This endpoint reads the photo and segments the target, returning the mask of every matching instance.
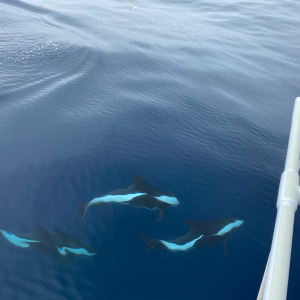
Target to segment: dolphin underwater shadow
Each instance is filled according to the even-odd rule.
[[[152,187],[143,179],[137,175],[133,175],[134,184],[125,189],[118,189],[108,193],[100,197],[94,198],[89,202],[80,204],[81,213],[80,216],[81,221],[85,216],[88,208],[95,205],[104,205],[110,203],[128,204],[132,206],[137,208],[142,207],[149,209],[160,209],[160,215],[157,221],[161,221],[164,217],[165,208],[178,206],[179,202],[173,193],[171,193]]]
[[[203,221],[188,221],[187,224],[190,228],[189,232],[172,240],[168,241],[158,239],[154,239],[150,237],[143,233],[139,233],[146,243],[146,251],[148,252],[154,248],[157,247],[162,250],[181,252],[184,251],[189,251],[195,248],[208,247],[213,245],[218,242],[223,241],[225,249],[224,251],[224,255],[227,255],[228,251],[229,235],[239,227],[243,224],[243,220],[231,218],[222,218],[220,219],[216,219],[205,222]]]
[[[39,228],[37,232],[28,234],[16,234],[10,233],[4,230],[0,230],[0,231],[4,238],[14,245],[18,247],[27,248],[34,248],[40,251],[45,254],[56,254],[60,256],[60,263],[63,264],[67,263],[72,257],[87,257],[96,255],[97,251],[80,240],[67,234],[63,232],[50,233],[43,228]]]

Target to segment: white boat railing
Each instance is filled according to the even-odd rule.
[[[295,213],[299,204],[299,174],[300,140],[300,96],[295,101],[286,160],[284,172],[283,172],[281,177],[277,201],[277,213],[271,249],[268,261],[257,300],[282,300],[286,299],[289,273],[294,221]]]

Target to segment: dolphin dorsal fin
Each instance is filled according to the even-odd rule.
[[[187,221],[187,223],[186,223],[189,228],[190,226],[191,231],[196,232],[203,234],[205,234],[207,229],[206,222],[202,221],[201,221],[189,220],[191,221]]]
[[[191,221],[187,221],[187,223],[186,223],[188,227],[193,228],[195,228],[204,227],[204,226],[206,222],[201,221],[189,220]]]
[[[37,226],[37,231],[39,234],[48,235],[49,235],[49,232],[44,228],[40,226]]]
[[[134,182],[134,184],[133,185],[136,190],[140,191],[145,192],[149,189],[149,185],[148,184],[144,179],[137,175],[132,175]]]

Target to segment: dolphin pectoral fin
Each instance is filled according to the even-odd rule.
[[[186,222],[187,226],[190,227],[191,231],[196,233],[199,234],[207,235],[208,234],[207,229],[206,222],[200,221],[195,221],[191,220]]]
[[[80,220],[82,221],[86,214],[87,209],[88,207],[88,203],[79,203],[80,213]]]
[[[224,256],[227,256],[228,255],[229,241],[229,235],[224,241]]]
[[[163,220],[165,212],[165,209],[160,209],[160,215],[158,219],[156,219],[156,222],[159,222]]]

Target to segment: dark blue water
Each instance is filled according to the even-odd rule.
[[[66,265],[59,265],[56,255],[46,255],[34,249],[19,248],[0,237],[0,299],[69,299],[158,299],[211,300],[230,299],[255,299],[257,294],[269,252],[276,213],[276,199],[280,175],[283,170],[294,99],[300,95],[300,4],[297,0],[213,1],[202,0],[176,1],[163,0],[147,1],[94,0],[84,1],[0,0],[0,228],[15,233],[34,232],[39,225],[53,232],[61,230],[98,249],[99,255],[88,258],[75,258]],[[144,232],[156,238],[171,239],[187,232],[186,221],[215,219],[220,217],[237,217],[245,220],[244,225],[231,235],[229,253],[225,257],[222,243],[184,253],[165,252],[156,249],[146,254],[144,242],[137,233]],[[91,209],[84,220],[80,223],[78,204],[118,188],[124,188],[132,184],[131,174],[139,174],[155,187],[174,192],[182,204],[177,208],[168,208],[163,222],[155,222],[158,212],[121,205],[108,205]],[[296,216],[288,299],[299,299],[300,249],[300,212]]]

